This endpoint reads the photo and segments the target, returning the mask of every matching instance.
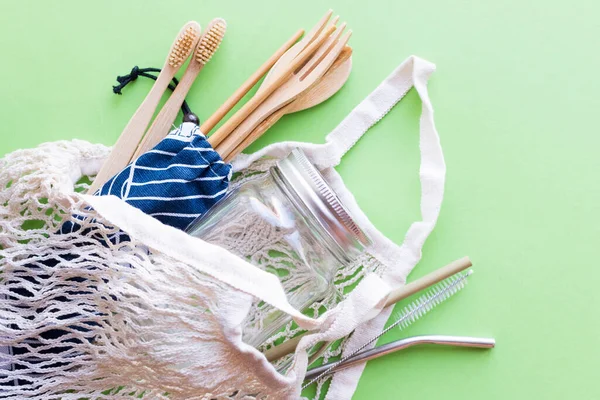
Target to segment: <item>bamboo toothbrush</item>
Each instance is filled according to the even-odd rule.
[[[132,157],[131,161],[138,158],[142,154],[154,147],[167,134],[177,115],[182,104],[194,81],[205,65],[209,62],[213,55],[217,50],[222,41],[226,31],[226,21],[220,18],[211,21],[199,41],[195,51],[182,78],[176,88],[155,119]]]
[[[192,21],[183,26],[173,44],[163,67],[154,85],[121,134],[109,156],[89,188],[89,192],[93,193],[114,175],[119,172],[128,164],[138,145],[156,109],[163,94],[166,90],[171,80],[195,47],[199,39],[201,28],[197,22]]]
[[[467,278],[471,275],[472,271],[468,271],[459,273],[441,282],[430,289],[428,293],[419,297],[418,299],[407,306],[400,312],[394,316],[395,321],[381,332],[373,337],[353,351],[348,355],[343,357],[338,361],[330,365],[327,369],[311,379],[307,384],[303,386],[303,389],[310,385],[322,377],[328,374],[337,367],[351,359],[370,345],[386,333],[395,328],[402,330],[406,328],[440,304],[462,289],[463,289],[467,282]]]
[[[422,277],[391,292],[386,301],[386,307],[394,304],[410,296],[458,273],[472,266],[471,260],[467,257],[463,257]],[[304,333],[271,348],[264,352],[265,357],[270,361],[276,360],[288,354],[293,353],[301,338],[308,333]]]

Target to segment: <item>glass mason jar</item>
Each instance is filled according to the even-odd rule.
[[[226,249],[262,269],[273,273],[278,276],[292,305],[301,310],[328,295],[334,288],[333,280],[339,267],[351,263],[370,241],[354,221],[333,190],[300,149],[296,149],[287,157],[281,160],[264,176],[245,182],[230,192],[204,215],[192,223],[188,229],[189,234]],[[249,315],[244,327],[244,341],[257,347],[289,321],[287,315],[258,301]]]

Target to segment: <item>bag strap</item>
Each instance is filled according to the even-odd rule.
[[[423,245],[437,222],[443,198],[446,167],[440,142],[433,118],[433,108],[427,92],[427,81],[435,67],[426,61],[413,56],[400,66],[327,137],[328,153],[322,154],[321,163],[334,166],[340,162],[341,158],[366,131],[380,119],[408,90],[406,85],[413,85],[421,98],[422,104],[422,112],[420,120],[420,143],[421,161],[420,170],[421,192],[421,220],[412,223],[400,247],[381,235],[377,244],[379,257],[388,267],[383,277],[386,282],[392,286],[402,283],[421,258]],[[351,398],[364,368],[364,363],[336,373],[332,379],[326,399]],[[382,330],[392,310],[391,307],[382,312],[379,316],[357,328],[346,344],[342,356],[346,355]]]
[[[380,85],[349,113],[347,117],[327,136],[324,148],[314,154],[314,162],[323,168],[336,166],[340,163],[342,158],[358,141],[367,131],[384,117],[405,95],[409,90],[419,82],[424,84],[435,70],[435,65],[412,55],[393,71]],[[421,130],[435,130],[433,124],[421,126]]]
[[[421,120],[421,136],[437,136],[432,116],[433,110],[427,94],[426,83],[430,76],[435,70],[435,65],[416,56],[411,56],[395,69],[377,88],[352,110],[346,118],[331,132],[327,135],[325,144],[317,144],[302,142],[283,142],[272,144],[252,154],[241,154],[232,161],[233,170],[237,172],[246,168],[255,161],[265,156],[280,158],[287,156],[291,150],[298,147],[302,148],[310,159],[321,169],[337,166],[342,158],[367,131],[387,114],[405,95],[412,87],[416,87],[423,102],[423,112]]]

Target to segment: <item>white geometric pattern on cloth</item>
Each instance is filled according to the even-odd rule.
[[[114,197],[78,195],[72,192],[74,182],[83,174],[94,174],[108,149],[78,141],[53,143],[7,155],[1,162],[0,183],[0,255],[0,296],[6,297],[1,306],[0,345],[28,350],[26,354],[0,355],[0,365],[13,365],[13,371],[0,371],[0,398],[120,398],[143,394],[149,398],[192,399],[225,399],[284,398],[297,399],[308,358],[305,351],[318,341],[336,340],[357,329],[341,350],[346,353],[382,328],[389,312],[379,312],[390,285],[401,284],[420,257],[422,245],[435,224],[443,194],[445,167],[426,87],[434,66],[413,56],[402,64],[328,136],[326,145],[287,143],[269,147],[255,155],[238,157],[233,166],[243,170],[239,179],[250,179],[274,162],[261,156],[284,157],[292,147],[299,146],[322,168],[325,176],[374,243],[355,265],[341,268],[339,277],[361,280],[356,288],[317,320],[303,315],[288,304],[278,280],[228,253],[163,224]],[[346,150],[374,123],[383,116],[413,84],[423,101],[420,129],[422,220],[411,225],[402,246],[397,246],[377,231],[360,209],[333,168]],[[316,329],[299,343],[289,375],[281,376],[259,352],[241,342],[240,326],[256,298],[292,315],[300,327]],[[362,370],[362,365],[335,374],[326,397],[334,399],[350,399]],[[60,224],[74,214],[86,218],[74,221],[84,228],[76,233],[57,234]],[[114,245],[107,239],[122,228],[132,240]],[[56,340],[44,340],[43,332],[60,329],[66,333]],[[26,288],[27,295],[17,295],[14,288]],[[48,353],[48,349],[60,350],[60,354]]]
[[[168,225],[184,229],[196,218],[205,212],[227,192],[231,175],[231,165],[224,163],[220,156],[211,146],[195,124],[187,122],[182,124],[172,131],[151,150],[142,155],[113,177],[96,192],[97,195],[114,195]]]

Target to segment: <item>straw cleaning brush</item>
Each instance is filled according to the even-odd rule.
[[[466,285],[468,277],[472,274],[472,270],[456,274],[434,286],[426,293],[410,304],[400,312],[395,315],[395,321],[380,333],[369,340],[348,355],[333,364],[326,370],[308,382],[304,387],[309,386],[317,380],[326,375],[339,366],[359,353],[382,336],[391,330],[397,328],[401,330],[406,328],[440,304],[462,289]]]

